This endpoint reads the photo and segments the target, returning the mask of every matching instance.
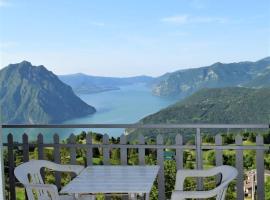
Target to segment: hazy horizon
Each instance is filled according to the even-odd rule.
[[[108,77],[117,78],[125,78],[139,76],[149,76],[154,78],[157,77],[164,75],[166,73],[171,73],[180,70],[190,69],[194,69],[204,67],[211,66],[209,65],[215,64],[213,63],[210,64],[205,66],[200,66],[181,68],[180,66],[180,68],[173,71],[167,71],[163,73],[158,75],[140,74],[131,75],[125,76],[118,75],[114,76],[106,75],[101,75],[91,74],[83,72],[78,72],[62,74],[55,74],[58,76],[73,75],[82,74],[92,76]],[[253,60],[235,61],[234,61],[235,63],[242,62],[250,61],[253,62],[269,57],[270,57],[270,56],[265,56],[265,57]],[[38,66],[42,65],[48,69],[48,70],[53,72],[54,74],[54,71],[47,67],[42,64],[33,64],[31,61],[27,60],[23,60],[29,62],[34,66]],[[0,70],[8,66],[3,66],[2,68],[0,65]],[[216,63],[219,62],[223,63],[224,64],[228,64],[220,61],[214,63]],[[8,63],[11,64],[17,64],[15,63]],[[21,62],[23,62],[22,60]]]

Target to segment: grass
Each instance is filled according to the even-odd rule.
[[[16,200],[25,200],[25,192],[24,188],[20,187],[16,187]]]

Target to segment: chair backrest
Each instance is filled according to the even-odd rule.
[[[20,165],[15,168],[14,173],[19,182],[23,183],[24,185],[29,184],[44,184],[44,182],[40,173],[42,168],[50,168],[51,162],[43,160],[31,160],[28,162],[26,162]]]
[[[61,169],[61,165],[49,161],[43,160],[31,160],[28,162],[26,162],[22,164],[15,168],[14,173],[17,179],[25,186],[27,194],[29,200],[39,199],[40,200],[58,200],[59,198],[57,190],[57,188],[52,185],[44,185],[44,181],[42,178],[41,173],[40,173],[42,168],[46,168],[50,169],[57,170]],[[81,169],[80,166],[79,169]]]
[[[77,165],[66,165],[56,164],[56,163],[45,160],[31,160],[29,161],[24,163],[16,167],[14,171],[16,177],[21,183],[26,184],[44,184],[44,182],[42,178],[40,173],[42,168],[47,168],[56,171],[72,172],[76,174],[79,174],[84,168],[83,166]]]
[[[216,196],[217,194],[216,200],[224,200],[225,198],[226,193],[228,186],[232,180],[234,180],[238,174],[238,172],[236,168],[230,166],[224,165],[223,166],[219,166],[211,169],[217,173],[215,174],[221,174],[221,180],[219,185],[213,190],[216,191]]]
[[[237,169],[233,167],[225,165],[224,165],[205,170],[179,170],[177,171],[176,180],[175,190],[176,192],[172,195],[177,198],[175,199],[195,198],[206,198],[215,197],[216,195],[216,200],[224,200],[229,183],[234,179],[235,179],[238,173]],[[185,178],[190,177],[209,177],[214,176],[219,174],[221,178],[220,182],[217,187],[211,190],[205,191],[183,191],[184,187],[184,182]],[[178,198],[178,196],[181,196],[181,198]]]

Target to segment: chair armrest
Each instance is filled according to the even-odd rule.
[[[181,191],[184,189],[184,182],[187,177],[209,177],[214,176],[220,173],[219,171],[211,169],[207,170],[178,170],[176,176],[176,180],[175,189]]]
[[[41,160],[35,161],[37,160],[30,160],[33,162],[38,162],[39,164],[40,165],[46,168],[50,169],[54,171],[67,172],[74,172],[77,176],[84,168],[84,166],[78,165],[64,165],[55,163],[50,161],[45,160]],[[43,162],[42,163],[42,164],[39,163]]]
[[[220,173],[221,172],[216,170],[210,169],[206,170],[178,170],[177,173],[182,174],[186,177],[210,177],[216,175]]]
[[[55,165],[54,168],[51,168],[55,171],[66,172],[73,172],[77,175],[81,173],[80,172],[84,169],[84,166],[78,165],[69,165],[53,164]]]

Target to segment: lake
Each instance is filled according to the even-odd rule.
[[[77,94],[80,98],[90,105],[94,106],[98,110],[95,114],[83,117],[70,120],[63,123],[65,124],[96,124],[105,123],[114,124],[135,123],[144,117],[150,114],[154,113],[167,106],[177,101],[176,99],[159,97],[152,95],[150,88],[149,88],[143,84],[138,84],[134,85],[130,85],[121,87],[120,90],[116,90],[99,93],[91,94]],[[61,139],[65,139],[72,133],[77,134],[84,130],[85,131],[89,131],[90,129],[37,129],[30,129],[26,130],[18,129],[16,131],[12,130],[14,134],[15,141],[21,141],[21,136],[23,132],[29,133],[29,139],[33,140],[36,139],[38,133],[46,133],[45,141],[51,141],[54,133],[58,133]],[[103,134],[106,133],[110,136],[117,137],[124,133],[124,129],[92,129],[90,131],[95,131]],[[4,139],[6,136],[11,130],[4,130]]]

